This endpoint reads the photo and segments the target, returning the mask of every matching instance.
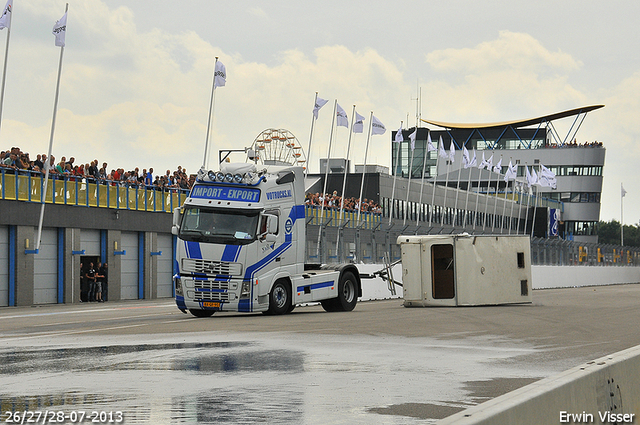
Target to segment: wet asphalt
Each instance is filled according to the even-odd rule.
[[[637,324],[640,319],[640,285],[605,286],[533,291],[533,304],[511,306],[404,308],[400,299],[360,302],[352,312],[325,313],[320,306],[297,307],[291,314],[283,316],[219,313],[209,318],[196,318],[178,311],[173,300],[135,301],[9,308],[0,308],[0,421],[18,412],[63,412],[65,424],[84,415],[82,422],[121,423],[177,424],[182,423],[356,424],[430,424],[453,413],[593,359],[640,344]]]

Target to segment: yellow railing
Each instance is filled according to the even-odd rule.
[[[364,212],[361,213],[359,223],[358,220],[358,213],[351,211],[343,211],[341,216],[340,210],[333,208],[325,208],[323,212],[321,207],[307,205],[305,208],[306,219],[309,224],[317,225],[324,223],[330,226],[340,226],[345,225],[345,227],[352,228],[360,227],[366,229],[371,229],[376,227],[381,221],[382,215],[378,213]]]
[[[48,180],[46,195],[43,202],[50,204],[57,204],[157,212],[172,212],[174,208],[180,206],[188,196],[189,191],[182,189],[161,189],[135,186],[131,187],[121,186],[115,182],[109,181],[93,182],[89,179],[64,176],[61,180],[57,176]],[[41,203],[43,199],[44,179],[41,175],[21,172],[17,175],[7,169],[0,169],[0,199],[7,200],[14,200]]]

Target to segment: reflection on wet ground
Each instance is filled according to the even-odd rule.
[[[287,371],[293,373],[302,371],[303,366],[302,353],[279,350],[235,353],[229,349],[251,346],[253,344],[240,342],[217,342],[215,343],[190,343],[106,346],[81,348],[65,348],[49,350],[29,350],[17,352],[0,353],[0,375],[21,373],[75,371],[91,370],[95,371],[116,370],[152,370],[195,371],[203,373],[267,371]],[[223,350],[224,352],[210,353],[211,349]]]
[[[529,355],[535,350],[526,345],[489,337],[476,337],[455,342],[424,338],[356,336],[344,337],[321,335],[253,334],[196,334],[185,336],[169,335],[151,338],[122,336],[106,341],[88,337],[56,341],[56,347],[33,346],[15,347],[0,350],[0,412],[31,410],[94,411],[122,411],[127,424],[145,423],[160,424],[186,423],[353,424],[427,424],[476,403],[469,381],[476,385],[502,375],[506,380],[518,377],[533,380],[546,374],[535,368],[523,371],[522,364],[512,365],[509,359]]]

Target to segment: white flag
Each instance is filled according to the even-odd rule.
[[[318,97],[317,96],[313,111],[313,114],[316,119],[318,118],[318,113],[321,108],[329,101]]]
[[[468,150],[467,150],[465,145],[463,145],[463,149],[462,158],[463,166],[465,169],[468,168],[468,164],[470,163],[470,158]]]
[[[483,169],[488,166],[489,163],[488,162],[485,158],[485,155],[483,150],[482,156],[483,155],[481,163],[478,166],[479,169]]]
[[[541,163],[540,168],[540,174],[538,178],[538,182],[541,186],[546,187],[550,187],[556,190],[557,182],[555,174]]]
[[[440,135],[439,142],[439,151],[438,155],[442,158],[444,159],[448,159],[449,158],[448,154],[444,148],[444,144],[441,136]]]
[[[492,170],[493,164],[493,152],[491,156],[491,157],[487,160],[486,169],[490,171]]]
[[[624,197],[625,196],[627,192],[624,188],[621,182],[621,197]]]
[[[532,169],[532,173],[529,172],[529,168],[525,165],[527,185],[528,183],[529,187],[533,187],[536,184],[538,184],[538,178],[537,174],[533,168]]]
[[[512,180],[516,178],[517,174],[517,164],[513,165],[512,164],[511,159],[504,177],[504,181]]]
[[[415,144],[417,133],[417,126],[416,128],[409,136],[409,138],[411,142],[411,149],[413,152],[415,148]]]
[[[477,166],[477,161],[476,152],[477,151],[473,150],[474,154],[470,161],[468,163],[467,167],[464,168],[468,168],[472,167]]]
[[[455,151],[454,142],[452,138],[450,145],[449,156],[449,158],[452,164],[456,161],[454,161],[455,155]]]
[[[66,29],[67,19],[67,14],[66,11],[61,19],[57,21],[53,28],[52,32],[55,36],[55,45],[61,47],[65,46]]]
[[[386,132],[386,128],[383,123],[379,121],[376,117],[372,115],[372,135],[381,135],[385,133]]]
[[[336,125],[339,126],[343,126],[348,128],[348,119],[346,113],[343,109],[338,103],[337,105],[337,109],[336,113],[337,121]]]
[[[218,87],[225,86],[226,82],[226,68],[222,63],[221,61],[216,61],[215,67],[214,78],[214,88]]]
[[[397,143],[404,141],[404,137],[402,131],[402,125],[397,131],[395,137],[394,142]]]
[[[501,172],[501,168],[502,158],[500,158],[499,162],[493,168],[493,172],[500,174]],[[492,156],[493,158],[493,155]]]
[[[435,145],[434,146],[430,135],[430,131],[428,132],[427,147],[427,152],[436,151],[437,151],[437,149]]]
[[[9,28],[11,22],[12,0],[8,0],[6,4],[1,17],[0,18],[0,30],[5,28]]]
[[[355,121],[353,124],[353,132],[356,133],[363,133],[365,117],[360,115],[356,110],[355,115]]]

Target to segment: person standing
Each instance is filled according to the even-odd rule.
[[[102,301],[105,302],[108,300],[108,266],[106,262],[99,269],[99,273],[102,277]]]
[[[87,302],[88,300],[88,287],[86,277],[84,272],[84,268],[82,263],[80,263],[80,291],[81,289],[80,296],[80,302]]]
[[[102,298],[102,286],[104,277],[100,272],[102,268],[102,263],[98,262],[95,275],[96,279],[95,301],[98,302],[104,302]]]
[[[96,273],[93,262],[90,262],[90,265],[86,273],[86,278],[89,284],[89,288],[88,301],[91,302],[95,301],[96,291]]]

